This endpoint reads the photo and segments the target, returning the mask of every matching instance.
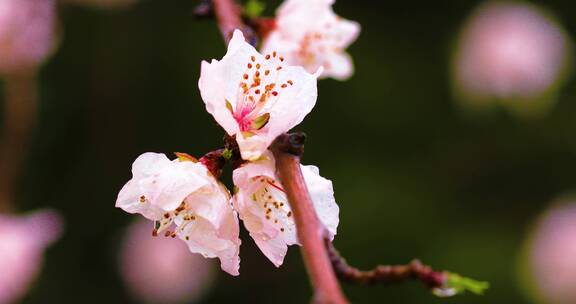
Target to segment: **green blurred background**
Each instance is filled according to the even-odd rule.
[[[518,120],[501,110],[479,120],[470,120],[459,111],[452,98],[450,82],[450,53],[461,26],[480,1],[340,1],[334,6],[337,13],[362,24],[360,39],[350,47],[357,71],[349,81],[320,80],[317,107],[297,129],[308,134],[304,163],[320,166],[322,175],[334,181],[336,198],[341,208],[341,221],[335,243],[351,263],[365,269],[380,263],[405,263],[416,257],[431,265],[492,283],[486,296],[461,295],[450,299],[437,299],[415,282],[388,287],[343,285],[353,303],[531,303],[524,295],[516,270],[522,246],[532,223],[554,198],[575,189],[576,159],[576,85],[571,81],[560,92],[557,106],[545,118],[530,121]],[[220,146],[223,132],[205,110],[197,86],[201,60],[221,57],[226,49],[214,21],[194,19],[192,12],[197,0],[144,0],[128,10],[110,11],[68,6],[61,8],[61,47],[41,72],[41,102],[39,120],[19,186],[18,207],[21,211],[50,205],[64,213],[67,228],[62,239],[48,250],[44,271],[24,303],[132,303],[117,270],[117,255],[124,227],[135,218],[113,207],[118,191],[131,176],[130,166],[135,157],[146,151],[164,152],[180,151],[199,156]],[[284,265],[278,270],[265,258],[243,230],[240,277],[232,277],[220,272],[217,283],[204,299],[205,303],[307,303],[312,295],[297,247],[291,248]],[[576,33],[576,10],[572,1],[538,1],[556,14],[570,35]],[[267,12],[272,13],[278,2],[269,1]]]

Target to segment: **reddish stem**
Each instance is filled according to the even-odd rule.
[[[226,162],[222,155],[224,149],[217,149],[206,154],[198,160],[205,165],[215,178],[220,178],[224,166]]]
[[[10,205],[14,199],[15,187],[19,169],[29,143],[29,136],[34,124],[37,103],[36,72],[34,69],[29,71],[8,75],[4,77],[4,122],[0,139],[0,212],[5,212],[11,209]]]
[[[253,31],[244,24],[241,17],[241,8],[232,0],[212,0],[215,15],[221,32],[224,38],[226,45],[232,37],[234,30],[237,29],[241,30],[244,34],[246,40],[251,43],[255,45],[255,37]]]
[[[348,282],[353,283],[365,284],[370,283],[380,283],[387,284],[396,283],[413,279],[418,280],[431,289],[445,287],[447,278],[447,272],[443,271],[435,271],[430,266],[422,264],[419,260],[415,259],[410,263],[406,265],[379,265],[370,270],[364,271],[349,265],[347,262],[334,247],[331,241],[325,237],[325,244],[334,268],[339,278]]]
[[[286,192],[294,217],[297,230],[298,238],[301,244],[301,249],[305,264],[309,274],[315,293],[313,302],[325,304],[339,304],[348,303],[341,289],[333,268],[327,251],[323,241],[325,231],[318,219],[300,168],[300,156],[287,152],[287,149],[282,148],[280,137],[272,148],[276,161],[276,167],[284,189]]]

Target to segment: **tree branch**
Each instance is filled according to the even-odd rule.
[[[434,295],[441,297],[448,297],[468,292],[480,295],[484,293],[489,287],[489,283],[467,278],[448,271],[437,271],[432,269],[432,267],[423,264],[417,259],[406,265],[378,265],[373,270],[363,271],[349,265],[346,261],[334,247],[331,241],[325,237],[325,244],[333,266],[339,278],[347,282],[363,284],[372,283],[390,284],[397,283],[409,280],[418,280],[431,290]]]
[[[0,212],[5,212],[11,209],[10,205],[14,199],[15,187],[18,176],[20,165],[28,148],[30,134],[34,124],[36,114],[37,102],[36,71],[33,69],[15,74],[11,74],[4,77],[4,119],[0,140]]]
[[[339,304],[348,303],[340,287],[323,240],[325,234],[323,226],[319,222],[300,168],[300,154],[303,150],[304,135],[300,134],[285,135],[279,136],[272,147],[276,162],[276,168],[284,189],[287,195],[290,206],[294,215],[297,230],[298,238],[302,245],[301,250],[315,293],[313,302],[320,304]]]
[[[213,8],[219,28],[227,45],[235,29],[238,29],[242,31],[246,40],[252,45],[256,45],[257,41],[257,38],[252,29],[244,24],[241,17],[242,10],[240,6],[232,0],[212,0]]]
[[[401,282],[411,279],[420,280],[426,287],[431,289],[444,287],[447,279],[447,272],[441,271],[434,271],[430,266],[424,265],[417,259],[406,265],[377,265],[374,269],[367,271],[362,271],[354,267],[349,265],[346,261],[334,247],[332,243],[329,239],[325,239],[325,244],[327,249],[333,266],[339,278],[347,282],[364,284],[371,283],[380,283],[389,284]]]

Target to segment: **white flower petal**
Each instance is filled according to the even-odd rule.
[[[335,79],[343,81],[351,77],[354,72],[354,66],[351,58],[348,54],[344,53],[340,54],[334,53],[326,59],[324,65],[325,69],[323,75],[325,77],[331,77]]]
[[[141,180],[139,184],[142,189],[146,189],[152,204],[161,208],[166,211],[171,211],[178,207],[188,195],[206,185],[210,182],[207,176],[207,170],[203,164],[187,161],[173,160],[170,165],[165,167],[158,173]]]
[[[222,269],[232,275],[239,275],[239,262],[240,264],[239,253],[240,240],[237,234],[230,238],[220,235],[218,228],[202,217],[197,217],[192,224],[187,225],[183,230],[177,232],[178,237],[185,241],[190,251],[195,253],[199,253],[208,258],[219,257]],[[233,226],[238,227],[238,221],[230,209],[231,215],[227,224]]]
[[[239,247],[241,243],[239,236],[239,224],[237,215],[230,203],[230,196],[226,188],[220,184],[214,178],[214,183],[197,191],[186,198],[187,210],[181,213],[174,222],[182,228],[177,229],[177,234],[181,239],[185,241],[191,251],[202,254],[206,257],[219,257],[221,264],[221,268],[232,275],[239,275]],[[194,220],[186,220],[186,216],[190,217],[193,216]]]
[[[339,208],[335,200],[334,195],[333,186],[331,181],[319,175],[319,171],[317,167],[313,166],[301,166],[302,173],[303,175],[312,200],[319,219],[326,228],[329,233],[331,240],[336,235],[339,222]]]
[[[319,25],[326,21],[332,21],[336,16],[331,8],[333,1],[317,0],[285,0],[277,10],[276,16],[277,27],[275,28],[285,36],[294,39],[299,39],[308,31],[317,29]]]
[[[274,238],[269,239],[265,239],[258,235],[254,236],[251,234],[252,237],[259,248],[262,252],[276,267],[280,267],[283,263],[284,258],[286,255],[288,247],[286,243],[282,237],[278,236]]]
[[[221,64],[216,60],[212,60],[211,64],[203,60],[201,67],[201,75],[199,81],[199,85],[201,96],[206,106],[207,110],[229,135],[234,135],[239,131],[238,124],[226,106],[227,98],[226,91],[232,89],[227,87],[228,84],[234,83],[229,78],[230,75],[224,70],[225,66]],[[231,102],[236,100],[233,98]]]
[[[289,130],[303,121],[304,117],[312,110],[316,102],[317,96],[317,75],[308,73],[301,67],[287,67],[284,72],[278,75],[278,83],[287,84],[290,80],[294,85],[288,85],[285,89],[280,91],[275,106],[270,109],[270,116],[269,131],[267,135],[270,143],[279,135]]]
[[[139,156],[134,162],[132,166],[132,173],[134,177],[142,177],[146,176],[151,175],[157,172],[162,168],[168,166],[171,162],[166,155],[161,153],[147,152]]]
[[[203,61],[201,68],[201,73],[199,81],[199,89],[207,110],[226,131],[231,136],[239,132],[238,124],[231,113],[226,104],[227,100],[235,109],[237,102],[237,95],[242,78],[251,57],[254,56],[260,56],[256,50],[249,44],[245,40],[241,31],[237,30],[233,32],[233,36],[229,43],[227,53],[220,61],[214,60],[210,63]]]
[[[209,182],[206,176],[207,169],[201,164],[188,161],[181,161],[177,160],[171,161],[163,154],[155,153],[144,153],[136,159],[132,167],[133,177],[122,189],[119,194],[117,199],[116,206],[130,213],[139,213],[149,219],[155,220],[160,219],[163,213],[176,209],[188,195]]]
[[[236,137],[237,142],[240,150],[242,159],[249,160],[253,160],[257,159],[262,155],[263,151],[266,151],[271,142],[266,136],[258,135],[254,135],[249,137],[245,137],[242,133],[238,133]]]
[[[116,207],[122,209],[127,212],[132,214],[137,213],[141,214],[146,218],[152,220],[156,220],[161,218],[164,212],[165,211],[157,206],[150,204],[145,195],[141,194],[144,192],[139,185],[137,181],[129,180],[123,187],[120,191],[116,203]]]
[[[335,22],[335,26],[331,28],[332,31],[335,38],[335,46],[342,48],[346,48],[357,39],[361,31],[361,27],[359,23],[354,21],[349,20],[340,18],[337,17],[337,21]]]

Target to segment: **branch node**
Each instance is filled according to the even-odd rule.
[[[198,5],[193,9],[193,16],[199,19],[209,19],[214,17],[214,12],[211,0],[200,0]]]
[[[206,154],[199,159],[200,162],[205,165],[207,169],[211,172],[214,177],[218,178],[221,176],[223,168],[226,163],[226,159],[223,156],[224,149],[217,149]]]
[[[305,133],[299,132],[293,133],[283,134],[277,137],[273,145],[274,149],[277,149],[282,152],[288,153],[295,156],[301,157],[304,152],[304,145],[306,138]]]

